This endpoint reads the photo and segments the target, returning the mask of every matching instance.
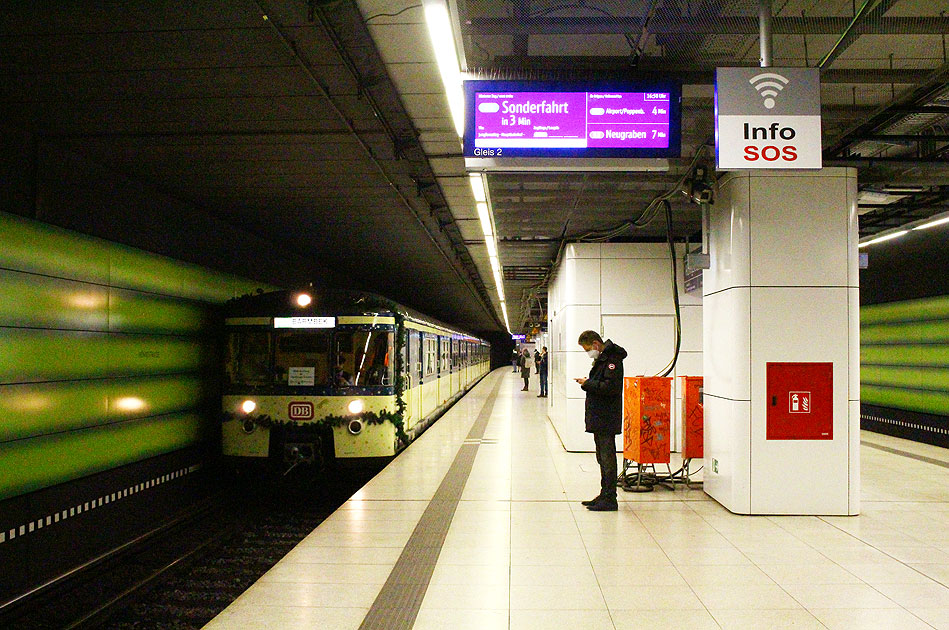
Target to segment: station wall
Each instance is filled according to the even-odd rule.
[[[589,374],[590,360],[577,343],[578,334],[588,329],[594,330],[626,349],[629,355],[624,362],[625,376],[653,375],[662,371],[674,355],[674,315],[669,248],[666,243],[580,243],[568,245],[551,281],[548,293],[550,374],[549,381],[548,414],[565,448],[570,451],[593,451],[593,440],[584,431],[584,392],[572,379]],[[677,245],[677,268],[682,334],[680,353],[675,369],[669,376],[703,376],[702,299],[699,293],[685,294],[682,260],[684,248]],[[681,414],[681,392],[676,378],[672,396],[673,414],[672,449],[677,450],[682,446],[677,424]]]
[[[949,448],[949,295],[862,306],[861,311],[861,426],[866,429]]]
[[[196,444],[209,434],[208,418],[202,412],[216,377],[216,341],[210,305],[249,292],[263,285],[0,212],[0,368],[0,500]]]
[[[196,474],[217,442],[218,346],[213,304],[269,286],[9,214],[0,213],[0,575],[0,603],[80,564],[179,513],[188,496],[197,497],[204,493]]]
[[[316,290],[352,284],[350,280],[316,264],[312,257],[258,236],[252,228],[229,222],[226,210],[175,197],[149,180],[150,172],[121,172],[122,157],[98,152],[95,139],[12,129],[0,120],[0,576],[0,604],[172,519],[213,491],[212,476],[202,472],[216,452],[214,422],[218,379],[208,313],[215,303],[259,287],[289,287],[312,281]],[[195,198],[214,197],[207,191],[194,191]],[[112,169],[95,158],[106,158]]]
[[[925,230],[912,231],[900,238],[866,248],[869,261],[867,269],[861,270],[861,428],[949,448],[949,272],[949,224]]]

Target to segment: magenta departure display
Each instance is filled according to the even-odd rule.
[[[657,89],[645,89],[630,85],[603,86],[596,89],[576,89],[584,86],[478,81],[466,83],[466,114],[465,155],[471,157],[539,156],[564,157],[609,156],[620,157],[667,157],[679,154],[679,90],[672,86],[661,86]]]

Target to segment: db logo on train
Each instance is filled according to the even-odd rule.
[[[301,401],[297,401],[295,402],[290,402],[288,406],[288,415],[291,420],[309,420],[313,418],[314,414],[314,407],[311,402]]]

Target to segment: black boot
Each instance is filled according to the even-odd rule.
[[[590,500],[581,501],[581,505],[586,506],[588,507],[593,505],[598,502],[601,498],[601,495],[597,495],[596,497]]]
[[[605,498],[601,498],[591,505],[586,507],[589,511],[618,511],[618,505],[615,497]]]

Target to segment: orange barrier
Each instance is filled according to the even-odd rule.
[[[681,376],[682,394],[682,420],[683,434],[682,455],[683,459],[704,458],[704,409],[702,404],[700,391],[703,385],[703,377],[687,376]]]
[[[624,459],[642,464],[670,463],[671,398],[671,387],[672,379],[668,377],[626,377],[624,381],[624,444],[623,451]]]

